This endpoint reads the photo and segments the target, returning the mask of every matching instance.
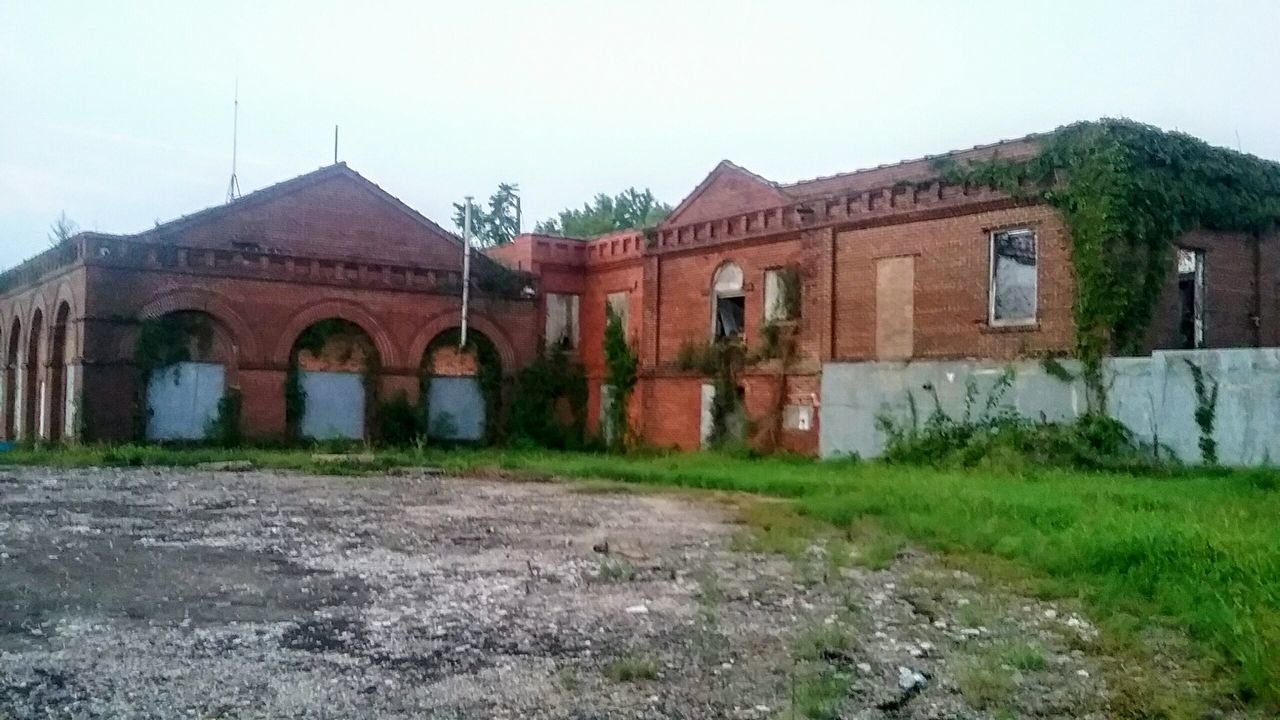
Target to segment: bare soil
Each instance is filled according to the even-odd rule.
[[[832,561],[822,545],[794,557],[745,551],[744,532],[723,504],[652,494],[585,492],[581,485],[438,477],[428,471],[353,479],[250,471],[0,469],[0,718],[231,717],[310,718],[798,718],[825,677],[836,690],[830,718],[1102,717],[1105,686],[1087,650],[1095,630],[1067,608],[998,591],[909,548],[884,569],[870,570]],[[1009,651],[1029,644],[1038,649],[1029,660]]]

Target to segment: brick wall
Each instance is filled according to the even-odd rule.
[[[1255,251],[1264,251],[1250,234],[1195,231],[1185,234],[1178,244],[1181,248],[1204,251],[1205,322],[1204,337],[1206,348],[1252,347],[1265,335],[1275,335],[1274,301],[1269,311],[1266,302],[1258,303],[1259,297],[1274,297],[1280,278],[1276,273],[1274,243],[1265,243],[1269,261],[1255,270]],[[1148,334],[1148,350],[1180,348],[1180,299],[1175,255],[1170,261],[1172,267],[1163,294],[1157,302]],[[1259,315],[1257,325],[1254,320],[1255,314]]]
[[[876,359],[876,259],[906,256],[914,257],[914,357],[945,358],[975,357],[1004,359],[1071,350],[1074,330],[1072,315],[1074,284],[1070,266],[1069,239],[1057,214],[1046,206],[1026,206],[910,223],[886,225],[837,233],[835,245],[833,295],[834,329],[834,358],[841,361]],[[1031,327],[993,328],[988,322],[990,248],[989,234],[992,229],[1027,225],[1037,232],[1037,322]]]

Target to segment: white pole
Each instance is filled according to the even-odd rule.
[[[463,275],[460,336],[460,349],[465,347],[467,343],[470,276],[472,221],[472,210],[473,196],[465,196],[464,226],[464,242]]]

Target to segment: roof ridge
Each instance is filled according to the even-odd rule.
[[[820,182],[848,177],[886,169],[904,166],[927,161],[933,161],[971,152],[979,152],[1030,141],[1052,135],[1054,131],[1027,134],[1020,137],[1004,139],[989,143],[981,144],[966,148],[956,149],[937,154],[928,154],[920,157],[908,159],[827,175],[822,175],[803,179],[779,185],[779,189],[785,191]]]

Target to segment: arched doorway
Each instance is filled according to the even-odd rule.
[[[289,358],[289,372],[286,384],[286,420],[293,437],[318,440],[337,439],[359,440],[367,437],[372,411],[376,406],[381,358],[371,338],[360,326],[345,319],[331,318],[311,324],[295,339]]]
[[[148,441],[205,440],[217,420],[230,376],[236,365],[235,343],[226,328],[212,316],[204,312],[182,310],[143,320],[134,352],[134,359],[143,375],[144,433]]]
[[[49,357],[50,373],[50,403],[49,408],[50,418],[48,436],[51,441],[61,441],[67,434],[66,423],[69,415],[68,408],[70,397],[67,386],[69,378],[67,371],[67,354],[68,348],[67,337],[70,308],[69,303],[63,302],[56,311]]]
[[[466,346],[460,347],[460,330],[455,327],[441,332],[428,343],[421,359],[422,399],[425,409],[426,430],[428,437],[442,440],[477,442],[490,438],[497,413],[502,374],[501,361],[493,343],[483,334],[470,329]]]
[[[28,335],[23,386],[23,405],[22,438],[34,440],[40,437],[40,410],[43,390],[39,382],[39,358],[40,342],[43,331],[43,313],[38,308],[33,315]]]
[[[14,441],[18,439],[17,421],[19,416],[18,409],[20,405],[19,369],[21,323],[19,318],[15,317],[11,325],[7,352],[5,357],[4,384],[6,391],[4,412],[5,428],[5,440]]]

